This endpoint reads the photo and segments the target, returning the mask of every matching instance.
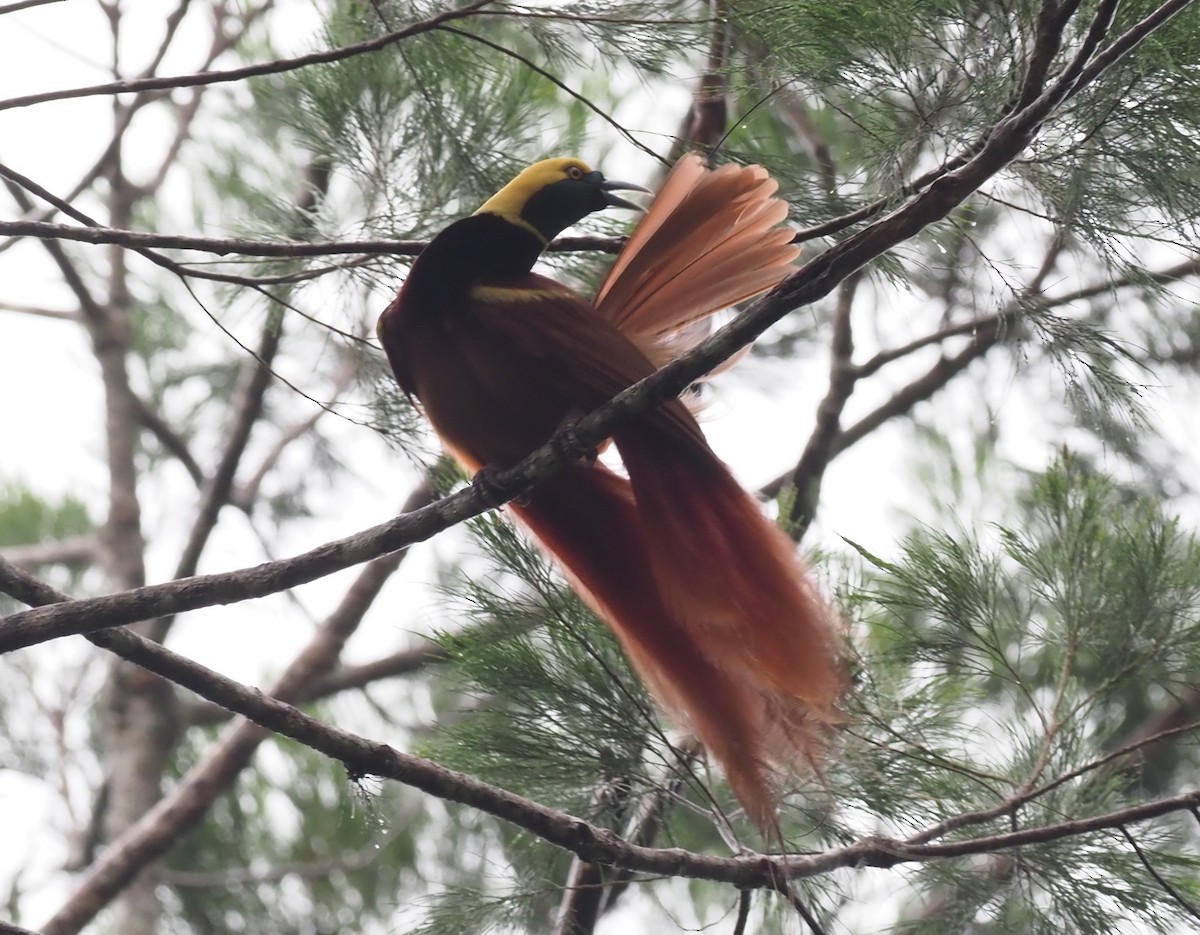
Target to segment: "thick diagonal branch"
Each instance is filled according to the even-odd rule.
[[[497,496],[504,500],[521,494],[562,465],[573,445],[593,447],[612,434],[614,426],[637,413],[677,395],[791,311],[821,299],[867,263],[940,220],[1023,151],[1062,97],[1042,95],[1033,105],[999,122],[979,152],[899,207],[814,258],[749,309],[688,354],[623,392],[574,424],[570,433],[540,448],[515,467],[497,473],[486,497],[472,488],[422,510],[289,559],[219,575],[204,576],[12,615],[0,624],[0,652],[70,633],[91,631],[161,614],[262,596],[320,577],[427,537],[495,505]],[[1149,24],[1123,47],[1126,54],[1187,3],[1175,0],[1142,21]],[[1087,68],[1073,87],[1087,78]]]

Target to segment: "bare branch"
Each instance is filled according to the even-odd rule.
[[[165,18],[163,37],[141,77],[150,77],[155,74],[170,49],[179,27],[191,4],[191,0],[177,0],[176,8]]]
[[[892,395],[889,399],[853,424],[840,432],[832,444],[830,457],[835,456],[855,444],[893,418],[910,411],[918,403],[930,398],[972,363],[987,354],[998,341],[1002,331],[998,318],[991,325],[985,321],[962,350],[953,355],[941,358],[921,376],[911,381]]]
[[[58,2],[62,2],[62,0],[15,0],[15,2],[8,3],[0,6],[0,15],[3,15],[20,11],[26,9]]]
[[[857,378],[852,363],[853,349],[852,311],[860,275],[854,274],[842,282],[839,292],[831,342],[830,376],[828,390],[817,409],[816,424],[803,453],[792,474],[791,485],[796,493],[789,515],[789,532],[797,541],[801,539],[815,516],[822,477],[833,455],[833,443],[839,433],[841,413],[853,392]]]
[[[204,480],[204,471],[195,460],[188,448],[186,440],[176,433],[150,404],[135,394],[135,399],[138,406],[138,415],[141,425],[153,435],[165,449],[180,462],[196,484],[202,484]]]
[[[87,632],[157,615],[263,596],[322,576],[423,539],[521,493],[565,463],[567,454],[594,446],[612,434],[613,426],[650,406],[675,396],[791,311],[822,298],[863,265],[946,216],[1026,147],[1046,116],[1028,107],[1021,116],[1001,121],[978,154],[891,213],[821,253],[695,349],[622,392],[513,467],[496,473],[487,495],[472,488],[423,509],[289,559],[218,575],[209,575],[15,614],[0,623],[0,652],[72,633]],[[995,339],[995,334],[979,333],[965,351],[941,363],[926,379],[909,387],[909,397],[935,390],[945,368],[963,369]],[[890,416],[890,407],[883,407],[843,435],[844,447]]]
[[[49,308],[21,303],[17,303],[0,301],[0,311],[6,311],[54,320],[71,321],[77,321],[79,316],[76,312]]]
[[[0,101],[0,111],[49,102],[96,96],[110,96],[135,92],[159,91],[237,81],[259,76],[282,73],[314,65],[331,63],[355,56],[378,51],[412,36],[438,29],[444,23],[469,17],[494,0],[476,0],[463,7],[447,11],[382,36],[351,45],[295,57],[223,71],[210,71],[167,77],[152,77],[116,81],[98,85],[20,96]]]
[[[94,244],[114,244],[135,250],[164,249],[192,250],[222,256],[236,255],[245,257],[292,258],[344,255],[417,256],[429,241],[423,240],[393,240],[285,242],[258,241],[240,238],[215,238],[123,230],[106,227],[76,212],[72,215],[89,225],[85,227],[37,221],[0,221],[0,234],[49,240],[66,240]],[[558,238],[547,248],[551,252],[593,251],[616,254],[624,244],[625,237],[572,236]],[[68,202],[55,198],[60,210],[67,211]]]
[[[14,564],[25,567],[34,567],[52,564],[95,563],[100,555],[100,541],[95,534],[84,534],[50,541],[5,547],[0,550],[0,555]]]
[[[1071,0],[1062,9],[1056,0],[1044,0],[1039,14],[1032,53],[1026,65],[1026,72],[1019,94],[1009,112],[1016,112],[1032,103],[1043,91],[1055,56],[1061,48],[1063,33],[1069,19],[1079,5],[1079,0]]]
[[[614,833],[424,759],[409,755],[318,721],[291,706],[257,692],[122,628],[92,635],[95,643],[241,714],[264,727],[291,738],[344,763],[353,775],[374,775],[395,780],[444,799],[471,806],[515,824],[586,860],[646,873],[712,880],[746,888],[778,888],[782,880],[810,877],[844,867],[892,867],[904,863],[960,857],[1045,843],[1140,823],[1180,811],[1200,808],[1200,790],[1156,799],[1101,814],[998,834],[978,836],[941,844],[917,845],[875,835],[816,855],[773,857],[758,855],[723,858],[676,849],[655,849],[625,842]],[[0,559],[0,587],[23,600],[62,600],[65,596]],[[84,922],[73,916],[59,927],[47,927],[43,935],[68,935]],[[162,802],[146,820],[166,807]]]
[[[268,733],[246,720],[231,724],[219,742],[180,781],[176,788],[108,846],[61,908],[44,927],[44,935],[65,935],[77,932],[145,867],[160,857],[202,819],[214,801],[231,785]],[[286,669],[270,692],[285,700],[302,692],[306,685],[329,669],[384,584],[403,559],[403,551],[376,560],[365,567],[340,604],[318,630],[309,644]],[[108,649],[108,636],[126,636],[146,647],[159,645],[125,630],[109,633],[96,642]],[[409,506],[429,499],[432,491],[424,485],[410,496]],[[238,685],[239,692],[251,691]]]
[[[37,932],[0,920],[0,935],[44,935],[44,933]],[[58,0],[27,0],[27,3],[58,2]],[[0,13],[5,12],[0,8]]]

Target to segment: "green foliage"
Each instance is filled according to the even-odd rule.
[[[1137,737],[1136,728],[1167,692],[1189,685],[1200,660],[1200,546],[1153,502],[1126,500],[1112,484],[1066,455],[1030,488],[1019,525],[996,528],[990,537],[925,530],[910,536],[900,559],[886,563],[866,555],[878,574],[866,591],[869,627],[857,698],[856,747],[848,750],[835,781],[843,806],[861,794],[861,808],[906,836],[973,810],[980,816],[947,836],[973,838],[1118,810],[1195,758],[1195,750],[1177,743],[1140,761],[1105,759]],[[936,862],[921,866],[917,884],[941,910],[936,918],[924,917],[912,930],[954,932],[971,919],[988,918],[1003,931],[1127,932],[1131,917],[1165,930],[1175,915],[1172,900],[1144,868],[1141,856],[1109,831],[1057,840],[990,857],[985,873],[967,873],[965,864]],[[1190,837],[1165,820],[1130,828],[1155,870],[1186,888],[1200,863]]]
[[[1200,548],[1156,503],[1133,499],[1068,455],[1032,484],[1020,504],[1019,523],[993,528],[988,536],[924,530],[910,537],[899,557],[889,562],[859,550],[875,574],[851,601],[866,624],[849,729],[823,784],[793,794],[786,816],[786,837],[796,849],[848,843],[869,829],[903,838],[949,823],[935,841],[970,840],[1117,810],[1196,759],[1190,746],[1177,745],[1139,761],[1108,759],[1171,686],[1185,687],[1200,662]],[[461,719],[433,738],[424,752],[513,790],[619,830],[628,798],[653,796],[671,762],[645,698],[628,672],[613,641],[508,525],[488,520],[473,527],[492,562],[491,569],[455,584],[456,602],[474,626],[441,642],[451,655]],[[1064,837],[984,857],[929,861],[913,871],[914,895],[901,931],[953,932],[985,919],[998,931],[1122,932],[1133,920],[1166,931],[1176,917],[1172,900],[1142,861],[1184,892],[1200,866],[1192,841],[1170,818],[1131,826],[1139,851],[1112,830]],[[421,932],[536,930],[551,918],[566,871],[566,856],[500,824],[487,851],[507,874],[441,894],[431,902]],[[667,839],[688,849],[710,849],[716,841],[711,812],[676,810]],[[839,890],[850,878],[838,874],[806,882],[805,902],[834,920],[847,905]],[[723,888],[693,882],[688,895],[695,906],[722,906]],[[764,906],[761,931],[789,924]]]
[[[459,618],[471,621],[468,627],[439,637],[450,658],[449,722],[420,749],[431,758],[600,825],[622,831],[647,808],[692,798],[694,807],[672,808],[664,837],[683,847],[708,848],[720,841],[707,814],[718,803],[728,806],[728,791],[719,791],[717,800],[692,760],[678,749],[612,635],[557,576],[544,557],[503,520],[481,518],[470,525],[489,562],[489,570],[459,576],[448,585]],[[488,880],[450,891],[424,903],[429,914],[419,932],[487,932],[511,925],[530,931],[547,927],[560,900],[570,858],[528,834],[490,821],[489,859],[506,871]],[[719,888],[702,888],[693,896],[699,906],[728,897]],[[448,854],[448,866],[463,871],[458,858]]]
[[[668,49],[679,49],[683,39],[677,31],[656,32],[621,24],[621,17],[644,14],[644,5],[611,4],[603,10],[613,25],[592,23],[569,6],[547,16],[510,20],[471,21],[413,37],[384,54],[356,57],[284,78],[287,94],[272,90],[269,106],[309,150],[326,154],[353,175],[376,230],[399,237],[426,236],[443,225],[446,217],[471,211],[519,168],[543,154],[579,151],[591,116],[613,102],[602,97],[597,107],[590,94],[604,95],[617,58],[631,57],[651,73],[663,67]],[[442,6],[401,4],[364,6],[350,3],[338,5],[326,25],[329,46],[344,45],[378,36],[442,12]],[[593,69],[585,94],[567,92],[557,74]],[[579,40],[580,29],[594,42],[590,47]]]
[[[394,788],[379,790],[352,781],[339,765],[305,747],[282,741],[258,751],[256,769],[243,771],[233,791],[215,802],[204,823],[173,851],[162,877],[172,892],[167,906],[174,921],[171,930],[195,934],[247,931],[266,933],[338,933],[391,917],[401,899],[425,889],[418,867],[418,840],[429,827],[431,817],[419,798]],[[193,738],[180,749],[180,765],[188,764],[211,733]]]
[[[435,758],[567,811],[602,819],[604,808],[593,801],[596,782],[605,778],[644,787],[654,785],[643,760],[654,751],[666,750],[648,697],[631,672],[612,636],[554,573],[544,557],[503,522],[491,519],[473,522],[472,529],[493,563],[489,577],[462,580],[455,596],[463,615],[475,624],[464,631],[440,637],[474,710],[433,742],[429,751]]]
[[[876,191],[908,175],[916,159],[930,146],[941,152],[970,144],[1014,89],[1013,61],[1019,36],[1028,32],[1037,8],[1026,3],[967,15],[960,4],[929,0],[891,0],[881,3],[858,3],[737,4],[734,22],[769,49],[771,72],[826,99],[851,122],[833,155],[844,172],[852,166],[863,171]]]
[[[0,486],[0,546],[28,544],[55,540],[88,532],[94,528],[84,501],[68,494],[54,501],[36,494],[23,484],[10,481]]]
[[[1191,170],[1200,99],[1200,80],[1192,67],[1180,67],[1200,25],[1200,12],[1189,6],[1131,57],[1114,67],[1100,80],[1080,92],[1028,159],[1021,160],[1016,167],[1034,181],[1050,207],[1075,234],[1120,257],[1127,248],[1119,236],[1132,232],[1173,241],[1179,229],[1192,229],[1200,215],[1200,184]],[[1128,29],[1158,5],[1144,2],[1121,5],[1115,29],[1118,33]]]
[[[1189,732],[1127,758],[1114,756],[1173,698],[1192,691],[1200,663],[1200,553],[1188,529],[1156,497],[1195,487],[1169,445],[1152,437],[1154,388],[1194,374],[1200,330],[1193,297],[1155,270],[1194,254],[1200,187],[1194,167],[1200,103],[1194,56],[1200,12],[1194,4],[1132,55],[1071,95],[1017,160],[950,216],[870,265],[852,302],[856,365],[946,328],[948,336],[857,378],[873,390],[854,399],[887,404],[997,320],[1002,365],[965,377],[968,417],[938,409],[937,387],[897,410],[921,419],[874,471],[935,457],[926,493],[904,507],[939,520],[892,548],[882,530],[858,549],[866,580],[843,601],[856,620],[856,682],[838,752],[819,778],[800,779],[784,810],[786,848],[813,852],[879,834],[958,843],[1105,813],[1190,784],[1198,760]],[[705,72],[724,28],[730,41],[718,67],[729,86],[730,130],[716,159],[765,162],[778,177],[794,223],[809,228],[869,208],[874,219],[911,197],[913,180],[974,151],[1013,102],[1024,78],[1042,3],[903,0],[696,5],[591,1],[522,8],[504,4],[368,54],[206,92],[216,132],[191,154],[195,225],[270,239],[424,238],[480,203],[519,167],[549,153],[575,152],[600,165],[638,146],[668,153],[684,115],[663,102]],[[728,791],[681,747],[607,631],[510,525],[486,519],[471,527],[490,564],[447,577],[446,667],[415,682],[437,725],[417,746],[436,760],[625,834],[646,827],[645,810],[663,808],[650,842],[725,855],[742,840],[764,846],[737,816]],[[442,934],[549,930],[571,859],[512,826],[390,786],[364,797],[336,766],[303,748],[269,746],[163,869],[171,932],[407,930]],[[132,317],[135,384],[196,452],[211,453],[227,429],[229,407],[261,332],[282,329],[281,377],[323,402],[334,371],[354,370],[342,413],[423,464],[432,460],[429,432],[413,403],[399,392],[369,334],[409,258],[378,256],[249,260],[221,268],[274,279],[260,288],[197,285],[188,305],[165,272],[138,291]],[[1146,863],[1188,900],[1199,901],[1195,828],[1162,818],[1118,828],[907,865],[896,931],[1087,933],[1176,926],[1182,912]],[[5,663],[0,765],[47,776],[55,762],[45,742],[20,731],[42,712],[35,673]],[[833,932],[878,897],[880,929],[898,886],[852,868],[795,883],[802,899]],[[79,501],[46,502],[15,486],[0,490],[0,545],[36,542],[93,528]],[[337,2],[310,44],[327,49],[377,37],[446,11],[446,4]],[[731,927],[732,891],[701,881],[633,881],[647,918]],[[785,380],[819,388],[833,301],[781,323],[765,344]],[[305,515],[313,481],[345,478],[356,460],[313,433],[295,470],[262,501],[276,521]],[[1027,455],[1034,479],[1020,492],[996,443],[1061,427],[1085,450],[1039,473],[1047,445]],[[754,899],[756,931],[796,931],[791,904],[762,894]],[[556,254],[547,261],[566,282],[592,283],[607,257]],[[266,399],[264,427],[283,431],[292,420],[292,391],[280,383]],[[1081,14],[1050,66],[1051,81],[1068,64],[1087,26]],[[1119,5],[1116,34],[1156,6],[1137,0]],[[279,55],[266,31],[240,51],[263,62]],[[165,204],[142,202],[137,225],[170,224]],[[1014,398],[1045,418],[1033,427],[1005,411]],[[213,738],[195,735],[180,750],[180,771]],[[148,440],[151,469],[172,456],[160,440]],[[836,224],[825,245],[862,228],[863,219]],[[617,233],[625,222],[597,219],[592,229]],[[439,465],[439,488],[462,482]],[[308,169],[328,169],[327,188]]]
[[[54,499],[44,497],[34,492],[23,483],[15,481],[0,482],[0,547],[48,543],[91,532],[95,527],[84,502],[70,494]],[[89,560],[73,560],[68,562],[56,562],[53,566],[39,571],[47,580],[68,590],[73,589],[91,564]],[[22,606],[5,594],[0,594],[0,613],[16,612]]]
[[[8,654],[0,657],[0,681],[8,690],[0,693],[0,770],[11,769],[40,779],[56,769],[61,750],[61,737],[48,735],[46,711],[54,705],[57,691],[77,691],[81,675],[73,661],[62,657],[52,676],[41,672],[34,662],[21,654]],[[20,481],[0,481],[0,547],[49,543],[92,532],[94,525],[85,503],[72,495],[50,498],[39,495]],[[36,570],[44,580],[69,591],[76,588],[91,562],[81,559]],[[5,594],[0,594],[0,615],[16,612],[25,607]]]

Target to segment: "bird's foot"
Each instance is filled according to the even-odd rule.
[[[607,442],[600,446],[588,444],[581,440],[576,431],[576,424],[583,415],[582,411],[571,413],[562,420],[549,441],[557,456],[569,465],[589,467],[596,463],[599,455],[607,446]],[[496,465],[488,464],[479,469],[472,478],[472,486],[478,490],[481,497],[488,508],[494,508],[510,501],[523,505],[529,505],[531,494],[527,493],[516,497],[510,497],[498,477],[505,469]]]
[[[500,506],[512,499],[521,502],[521,498],[510,498],[500,482],[499,476],[504,469],[489,464],[482,467],[473,476],[471,482],[472,488],[478,491],[485,505],[490,509]]]
[[[508,501],[525,507],[530,503],[531,493],[527,493],[515,496],[510,496],[507,491],[506,486],[500,482],[499,475],[508,469],[490,464],[481,468],[473,475],[471,483],[473,488],[478,490],[482,499],[489,509],[493,509],[502,505]]]
[[[563,419],[550,441],[556,453],[568,464],[589,467],[595,463],[602,449],[600,446],[586,444],[579,438],[576,428],[579,419],[583,412],[569,414]]]

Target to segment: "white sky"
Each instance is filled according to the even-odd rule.
[[[97,518],[103,514],[106,485],[103,451],[103,414],[96,368],[81,327],[0,310],[0,483],[16,478],[51,497],[68,491],[89,501]],[[731,463],[748,487],[756,487],[791,465],[800,452],[828,374],[823,356],[802,374],[793,366],[723,379],[705,420],[714,449]],[[909,516],[933,517],[905,462],[898,460],[907,429],[901,422],[836,461],[825,481],[815,544],[839,550],[842,535],[886,556]],[[91,0],[70,0],[0,18],[0,93],[9,96],[107,81],[107,24]],[[69,189],[107,135],[107,99],[100,98],[0,112],[0,160],[58,193]],[[283,598],[188,616],[173,646],[238,678],[256,681],[265,668],[274,668],[307,636],[308,626],[297,626],[295,609]],[[335,428],[360,477],[376,479],[317,496],[313,521],[295,525],[283,539],[285,552],[298,552],[386,519],[399,501],[405,467],[362,428],[346,424]],[[1056,441],[1027,394],[1012,392],[1013,373],[994,372],[985,382],[982,401],[971,391],[943,405],[943,429],[960,417],[962,429],[953,442],[966,451],[982,402],[1007,412],[1023,411],[1029,434],[1002,434],[1001,452],[1023,466],[1036,468]],[[74,301],[38,245],[29,242],[0,255],[0,301],[70,309]],[[0,824],[9,840],[37,840],[53,822],[54,799],[28,779],[0,771]],[[1196,477],[1195,439],[1200,435],[1200,410],[1193,387],[1164,387],[1151,392],[1151,405],[1166,437],[1183,451],[1180,471]],[[365,659],[405,644],[405,625],[428,615],[428,608],[398,612],[384,600],[355,642],[351,655]],[[125,42],[128,72],[139,70],[160,36],[162,12],[174,6],[156,0],[123,3],[131,23]],[[201,568],[211,572],[262,559],[256,547],[247,547],[242,518],[227,513]],[[154,576],[164,577],[173,563],[180,529],[171,534],[170,504],[147,503],[147,519],[167,532],[151,557]],[[190,71],[205,31],[188,32],[186,22],[178,50],[159,72]],[[897,310],[894,334],[923,332],[937,315],[914,301]],[[345,574],[302,591],[302,599],[318,613],[338,597],[350,575]],[[311,5],[292,2],[293,51],[306,50],[313,20]],[[389,591],[396,594],[434,565],[431,550],[412,559]],[[27,859],[19,848],[0,848],[0,880]],[[58,844],[39,845],[34,874],[52,873]],[[638,179],[625,168],[638,160],[617,148],[609,175]],[[29,910],[34,921],[55,904],[60,887],[51,886]],[[972,513],[995,491],[969,490]],[[10,200],[0,196],[0,218],[15,217]],[[453,541],[443,538],[432,549],[453,550]],[[870,352],[871,335],[865,335],[861,357]],[[77,255],[99,248],[71,247]],[[154,152],[149,130],[146,151]]]

